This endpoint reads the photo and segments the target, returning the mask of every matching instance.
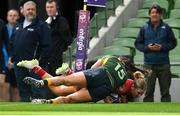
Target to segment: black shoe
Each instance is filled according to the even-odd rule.
[[[38,80],[31,77],[25,77],[23,81],[27,84],[30,85],[35,86],[33,87],[41,88],[45,86],[43,80]]]

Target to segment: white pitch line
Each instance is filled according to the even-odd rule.
[[[21,103],[13,104],[15,103],[11,104],[0,104],[0,106],[12,106],[21,105],[25,105]]]

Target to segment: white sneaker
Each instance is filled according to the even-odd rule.
[[[29,69],[33,69],[35,66],[39,65],[39,61],[36,59],[32,59],[34,60],[23,60],[17,63],[17,66],[22,67]]]
[[[30,102],[33,104],[50,104],[51,102],[51,100],[41,99],[34,99]]]
[[[68,63],[63,63],[61,67],[57,68],[55,73],[57,74],[55,75],[66,74],[66,72],[70,69]]]

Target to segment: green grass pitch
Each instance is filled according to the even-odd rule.
[[[125,104],[108,104],[96,103],[98,104],[90,103],[68,104],[33,104],[29,103],[11,102],[0,102],[0,115],[134,115],[132,116],[147,115],[151,116],[160,115],[180,115],[180,103],[148,103],[136,102]]]

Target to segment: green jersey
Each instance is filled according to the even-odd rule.
[[[127,72],[125,68],[123,63],[120,61],[119,60],[117,57],[113,56],[105,56],[101,59],[99,60],[102,60],[103,66],[104,67],[107,69],[107,73],[109,78],[111,82],[112,87],[117,88],[115,87],[122,86],[127,78]]]

